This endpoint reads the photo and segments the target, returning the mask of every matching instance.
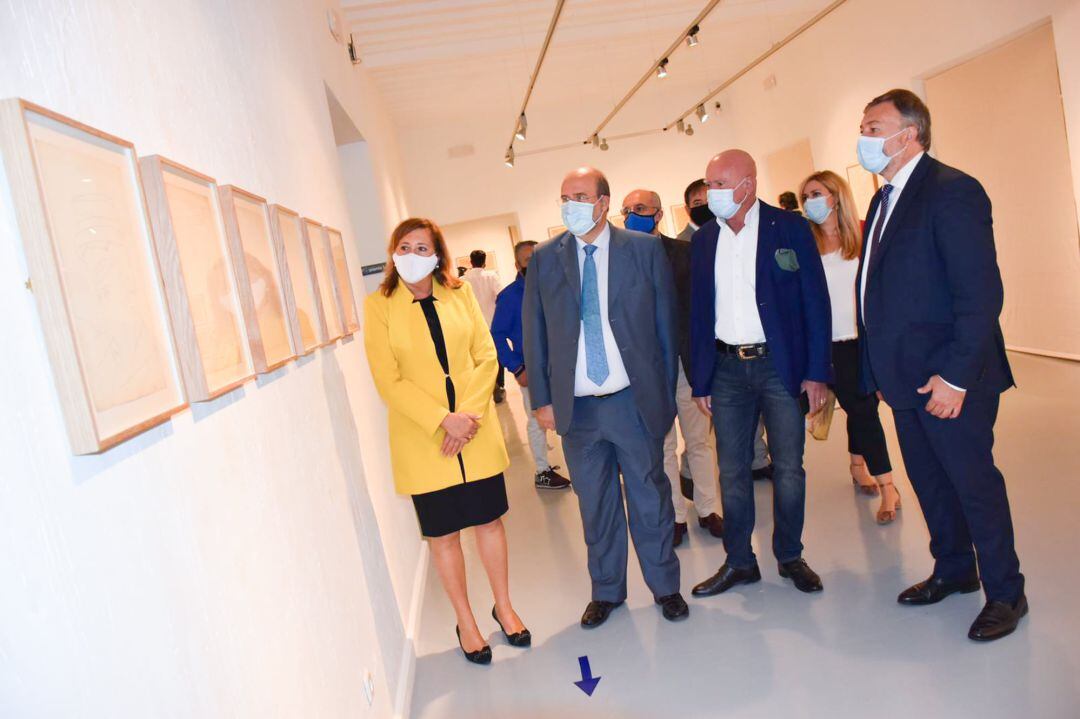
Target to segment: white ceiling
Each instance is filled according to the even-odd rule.
[[[489,126],[495,117],[503,121],[507,142],[554,9],[556,0],[344,0],[344,12],[364,64],[369,68],[395,122],[409,127],[443,122]],[[677,36],[706,5],[705,0],[567,0],[528,108],[528,141],[517,145],[518,151],[584,140]],[[662,127],[703,96],[829,4],[830,0],[723,0],[701,25],[700,44],[693,49],[683,45],[670,56],[668,79],[651,78],[602,134],[615,135]]]

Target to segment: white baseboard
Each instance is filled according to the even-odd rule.
[[[428,543],[422,540],[416,568],[405,630],[405,637],[398,680],[398,690],[394,705],[394,719],[409,719],[415,674],[417,638],[419,634],[430,555]]]

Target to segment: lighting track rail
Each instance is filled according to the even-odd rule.
[[[514,165],[514,151],[513,147],[515,139],[524,140],[527,125],[526,116],[526,109],[550,44],[565,4],[565,0],[557,0],[553,14],[534,69],[530,78],[528,86],[519,112],[515,119],[514,129],[503,161],[510,167]]]

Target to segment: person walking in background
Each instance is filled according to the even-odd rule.
[[[690,296],[690,244],[661,234],[659,227],[663,212],[659,194],[648,190],[635,190],[626,196],[621,209],[626,229],[643,232],[657,238],[662,244],[673,273],[676,301],[679,364],[676,391],[677,425],[673,424],[664,441],[664,468],[671,485],[675,513],[674,546],[680,546],[687,532],[687,502],[682,493],[678,457],[678,432],[681,432],[693,484],[693,499],[700,526],[718,538],[723,537],[723,522],[718,510],[717,464],[714,440],[708,418],[699,412],[692,400],[688,381]]]
[[[809,219],[825,271],[832,313],[832,353],[835,378],[833,389],[847,417],[846,424],[852,481],[863,493],[871,496],[880,494],[881,500],[876,519],[879,524],[892,523],[901,504],[899,495],[892,480],[891,467],[885,436],[878,414],[879,401],[873,393],[863,394],[859,388],[859,342],[856,324],[855,283],[862,243],[852,194],[846,182],[832,171],[815,172],[803,181],[800,191],[804,213]]]
[[[471,266],[461,277],[472,286],[473,292],[480,306],[484,318],[490,327],[494,315],[496,298],[500,290],[501,284],[497,273],[486,269],[486,262],[487,256],[485,251],[477,249],[470,252],[470,262]],[[505,397],[505,374],[501,363],[498,369],[495,387],[493,394],[496,403],[501,403]]]
[[[996,640],[1014,631],[1028,610],[1004,479],[993,459],[994,427],[1002,393],[1014,385],[999,321],[1004,291],[996,256],[990,201],[981,185],[973,178],[930,157],[931,123],[929,111],[917,94],[897,88],[875,98],[865,107],[857,149],[859,161],[866,170],[880,174],[886,182],[875,196],[868,211],[857,283],[862,392],[877,392],[892,408],[905,466],[927,522],[934,565],[931,576],[899,594],[900,604],[926,606],[955,593],[984,589],[987,602],[969,629],[971,640]]]
[[[715,217],[708,206],[707,199],[708,186],[703,178],[692,181],[684,190],[684,201],[690,220],[688,224],[679,234],[676,239],[689,243],[695,232]],[[773,475],[773,468],[764,434],[764,423],[759,419],[754,436],[754,456],[752,464],[752,475],[755,480],[770,479]],[[683,476],[690,477],[688,463],[684,453],[680,469]]]
[[[832,381],[830,307],[824,271],[808,225],[801,217],[758,201],[756,165],[748,153],[730,149],[712,158],[706,169],[709,206],[718,219],[699,230],[692,239],[691,387],[700,410],[713,418],[717,441],[727,558],[716,574],[693,588],[695,596],[715,595],[738,585],[760,581],[761,575],[751,544],[755,513],[751,469],[752,435],[759,413],[763,413],[775,468],[773,480],[773,549],[781,577],[790,578],[800,592],[821,591],[822,581],[803,559],[801,538],[805,511],[805,473],[803,465],[806,404],[816,412],[824,406],[828,382]]]
[[[680,565],[673,546],[674,513],[670,485],[663,471],[663,440],[674,420],[678,362],[674,288],[669,264],[660,243],[642,234],[615,228],[606,220],[611,201],[609,183],[600,171],[585,166],[567,174],[561,185],[562,220],[568,231],[537,247],[528,267],[523,313],[525,362],[528,369],[531,403],[541,427],[558,430],[581,511],[593,594],[580,621],[585,628],[599,627],[627,597],[627,522],[646,583],[667,620],[685,619],[690,611],[680,592]]]
[[[779,195],[778,200],[779,207],[784,210],[796,213],[799,213],[799,205],[797,197],[795,193],[791,191],[785,191]]]
[[[502,434],[490,397],[498,363],[488,326],[469,285],[454,277],[451,259],[441,230],[429,220],[413,217],[401,223],[391,234],[385,278],[379,290],[364,299],[364,343],[374,382],[388,409],[389,439],[396,492],[411,495],[423,536],[427,538],[439,576],[456,614],[458,641],[468,661],[483,664],[491,662],[491,651],[477,625],[468,598],[460,531],[474,526],[476,543],[496,601],[491,614],[513,646],[529,646],[532,637],[511,605],[508,584],[507,542],[501,517],[508,509],[503,472],[509,464]]]
[[[514,247],[515,265],[518,271],[515,280],[498,294],[491,329],[501,366],[512,373],[521,389],[527,421],[527,434],[535,466],[535,485],[537,489],[567,489],[571,481],[557,472],[559,468],[550,464],[548,456],[547,431],[540,426],[532,411],[528,386],[529,377],[525,362],[522,339],[522,302],[527,268],[537,243],[533,241],[521,241]]]

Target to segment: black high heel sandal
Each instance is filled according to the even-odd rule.
[[[473,652],[469,652],[465,650],[461,641],[461,637],[460,628],[456,625],[455,629],[461,650],[468,661],[475,664],[485,665],[490,664],[492,658],[492,654],[490,646],[486,645],[479,650]]]
[[[492,616],[498,624],[508,642],[511,646],[524,648],[531,646],[531,632],[526,628],[512,635],[507,633],[496,613],[496,607],[492,608]]]

